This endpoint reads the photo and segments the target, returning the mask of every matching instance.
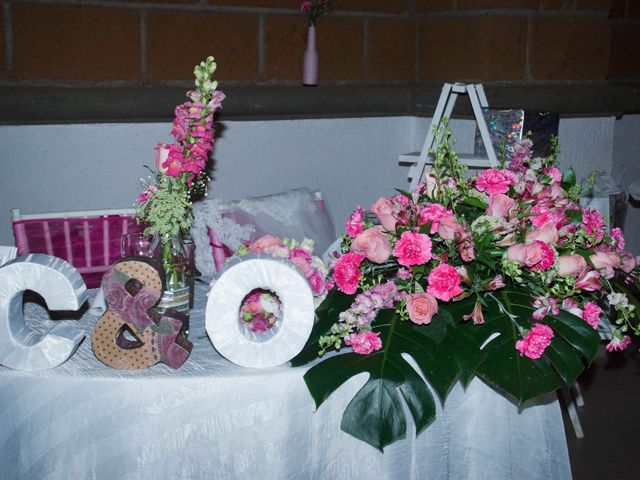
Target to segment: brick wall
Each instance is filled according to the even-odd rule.
[[[552,81],[600,81],[608,79],[640,80],[640,0],[334,0],[334,10],[319,18],[317,30],[322,84],[401,83],[469,80],[541,83]],[[190,79],[193,64],[211,53],[219,63],[218,78],[228,84],[299,85],[307,27],[304,16],[298,12],[299,0],[17,0],[0,2],[0,85],[175,85]]]

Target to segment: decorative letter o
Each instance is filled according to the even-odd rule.
[[[205,314],[205,324],[208,335],[213,345],[220,354],[232,362],[245,367],[273,367],[287,362],[300,352],[309,338],[314,322],[315,314],[312,290],[306,278],[289,262],[269,256],[250,254],[230,261],[218,277],[210,291]],[[257,288],[273,291],[281,300],[283,311],[283,317],[275,332],[264,336],[260,340],[253,339],[243,331],[239,318],[240,306],[246,295]]]
[[[37,371],[55,367],[66,361],[75,351],[85,335],[84,330],[65,322],[59,323],[44,335],[40,335],[30,329],[25,323],[22,304],[23,293],[27,290],[31,290],[42,296],[50,310],[77,311],[89,296],[80,273],[67,262],[59,258],[41,254],[33,254],[20,257],[0,267],[0,364],[17,370],[30,371]]]

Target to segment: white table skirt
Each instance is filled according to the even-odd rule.
[[[195,346],[187,363],[177,372],[162,364],[143,371],[118,371],[103,365],[93,355],[89,336],[96,319],[89,310],[79,321],[87,326],[87,338],[68,362],[54,369],[33,374],[0,368],[0,477],[14,479],[248,479],[519,479],[565,479],[571,476],[561,411],[555,395],[533,403],[522,411],[476,378],[465,392],[459,384],[453,388],[444,410],[438,406],[437,420],[415,439],[413,427],[408,427],[408,438],[387,447],[383,453],[339,430],[342,411],[366,379],[364,374],[351,379],[316,411],[302,377],[307,368],[246,369],[232,364],[218,355],[204,335],[205,285],[198,285],[196,308],[191,312],[191,339]],[[28,304],[30,314],[44,312]]]

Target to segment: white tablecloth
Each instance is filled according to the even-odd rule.
[[[460,385],[454,386],[444,410],[438,407],[437,420],[416,438],[411,427],[407,438],[387,447],[383,453],[339,430],[342,412],[365,379],[363,375],[352,379],[317,410],[302,378],[306,368],[281,367],[262,370],[237,367],[219,356],[204,335],[205,285],[198,285],[196,307],[192,312],[190,337],[195,346],[187,363],[177,371],[160,364],[146,370],[129,372],[111,369],[94,358],[90,344],[91,327],[97,318],[88,311],[79,321],[87,326],[87,338],[69,361],[54,369],[33,374],[0,368],[0,478],[19,479],[266,479],[545,479],[563,479],[571,477],[561,412],[555,395],[521,410],[477,379],[464,392]],[[44,311],[28,304],[30,315]]]

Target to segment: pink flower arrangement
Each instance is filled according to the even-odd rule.
[[[303,0],[300,6],[300,11],[308,16],[308,22],[309,26],[315,26],[318,17],[329,10],[330,6],[330,0]]]
[[[551,341],[554,336],[552,329],[547,325],[539,323],[535,323],[531,328],[524,338],[516,342],[516,348],[520,353],[521,356],[525,356],[532,359],[539,359],[543,354],[546,349],[551,343]]]
[[[380,308],[394,308],[402,319],[427,328],[436,321],[444,305],[477,296],[476,300],[459,320],[472,320],[474,325],[486,324],[482,295],[506,288],[518,287],[530,292],[529,318],[518,318],[517,328],[529,331],[524,338],[513,343],[522,356],[539,359],[553,336],[552,328],[539,322],[546,317],[560,315],[561,308],[596,329],[604,316],[598,302],[613,289],[611,282],[615,274],[637,279],[640,272],[634,256],[624,250],[624,237],[619,228],[605,234],[603,217],[596,210],[580,209],[576,189],[565,190],[563,176],[553,156],[548,159],[532,158],[531,142],[526,139],[516,144],[509,168],[484,170],[470,179],[439,166],[428,172],[415,191],[380,198],[369,208],[374,216],[367,216],[361,207],[356,208],[345,224],[347,235],[343,237],[342,254],[333,268],[333,280],[338,291],[356,298],[349,309],[341,313],[331,332],[320,339],[323,352],[330,348],[337,348],[352,335],[376,330],[375,322]],[[620,301],[616,305],[621,323],[613,327],[617,340],[609,349],[616,349],[623,345],[622,327],[640,334],[632,308]],[[381,289],[393,284],[396,289],[384,295]],[[501,303],[498,294],[492,299]]]
[[[241,305],[240,312],[240,318],[243,322],[244,327],[248,330],[255,333],[261,333],[271,329],[282,316],[282,309],[281,302],[275,293],[262,289],[255,289],[246,296]]]
[[[345,340],[345,344],[352,347],[354,352],[362,355],[366,355],[380,349],[382,347],[382,343],[378,333],[370,331],[359,333],[352,333]]]

